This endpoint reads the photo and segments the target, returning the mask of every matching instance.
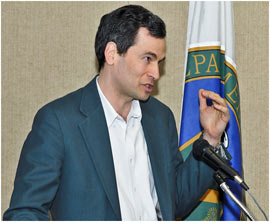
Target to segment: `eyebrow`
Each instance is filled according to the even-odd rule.
[[[158,64],[162,63],[166,58],[165,56],[164,58],[159,61],[158,60]]]
[[[155,53],[151,52],[147,52],[143,54],[148,55],[150,55],[156,59],[157,59],[157,55]],[[159,64],[165,60],[167,58],[166,57],[162,58],[162,59],[158,61]]]

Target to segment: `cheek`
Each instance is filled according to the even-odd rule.
[[[139,60],[138,58],[133,58],[133,57],[122,61],[120,62],[118,68],[118,73],[121,73],[121,77],[123,82],[123,79],[126,84],[126,86],[134,87],[141,83],[146,69],[146,66],[143,60]]]
[[[130,78],[134,80],[139,80],[141,78],[143,71],[143,66],[141,64],[137,63],[132,62],[134,63],[129,63],[127,67],[126,68],[127,73],[126,71],[126,73],[129,77]]]

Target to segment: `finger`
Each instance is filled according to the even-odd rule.
[[[219,105],[226,108],[227,106],[226,101],[222,98],[221,97],[222,101],[221,100],[217,101],[216,100],[212,100],[212,103],[216,105]]]
[[[200,109],[202,109],[202,110],[206,108],[207,108],[206,98],[203,94],[204,90],[202,89],[200,89],[198,94],[199,96]]]
[[[226,118],[227,119],[231,118],[230,117],[229,110],[226,105],[226,107],[225,107],[221,105],[217,104],[213,104],[215,109],[221,112],[222,112],[222,113]]]
[[[216,103],[214,104],[213,104],[215,109],[216,109],[224,113],[228,113],[229,112],[228,108]]]
[[[221,97],[220,96],[220,95],[212,91],[208,91],[204,90],[203,93],[204,96],[211,99],[213,103],[216,103],[221,105],[226,106],[226,104],[225,100]]]

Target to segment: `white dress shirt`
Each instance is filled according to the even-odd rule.
[[[101,91],[97,79],[96,81],[99,95],[102,103],[109,132],[110,141],[111,145],[117,185],[122,220],[145,220],[152,221],[157,220],[157,216],[161,216],[155,187],[146,143],[141,122],[142,115],[139,101],[135,100],[132,101],[131,108],[126,121],[117,113]]]

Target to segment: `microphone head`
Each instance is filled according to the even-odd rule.
[[[202,158],[204,151],[205,148],[210,147],[210,145],[207,140],[203,139],[199,138],[201,139],[196,140],[193,145],[193,156],[198,160],[202,160]]]

